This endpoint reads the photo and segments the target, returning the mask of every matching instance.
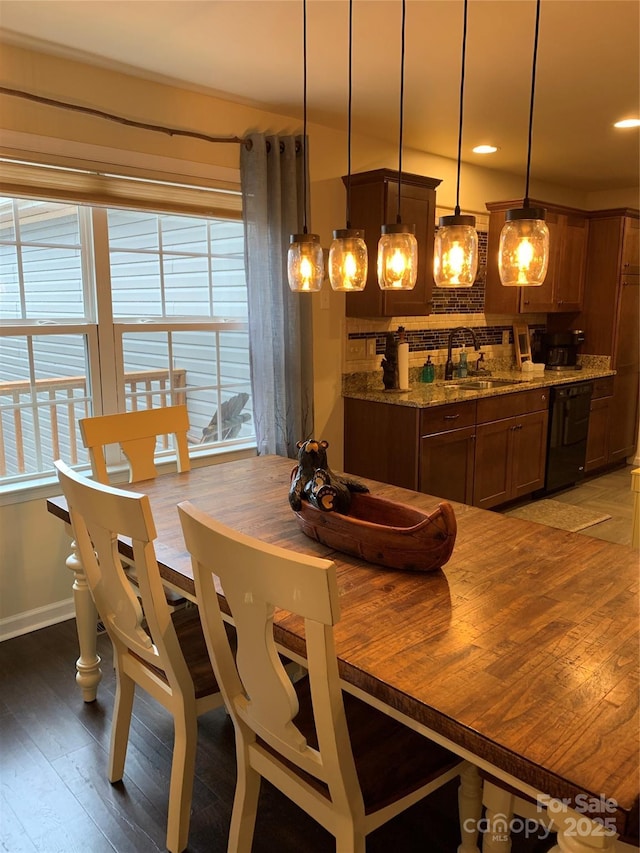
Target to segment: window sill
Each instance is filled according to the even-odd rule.
[[[16,504],[44,499],[61,494],[61,489],[57,478],[54,474],[31,478],[28,482],[0,485],[0,506]],[[204,450],[197,450],[191,454],[191,468],[199,468],[257,455],[254,441],[243,444],[237,444],[232,447],[226,447]],[[161,474],[175,471],[175,456],[171,455],[157,463],[158,470]],[[128,478],[126,465],[111,471],[113,485],[126,482]],[[88,467],[79,470],[90,471]]]

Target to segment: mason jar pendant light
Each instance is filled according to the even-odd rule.
[[[415,234],[415,226],[403,225],[401,219],[402,153],[404,84],[405,27],[406,15],[406,0],[402,0],[401,70],[400,83],[399,157],[398,176],[398,195],[396,224],[383,224],[378,245],[377,272],[379,287],[383,290],[412,290],[416,284],[417,274],[418,249]]]
[[[505,221],[500,238],[498,265],[501,282],[503,286],[540,286],[544,281],[547,271],[549,259],[549,230],[545,221],[546,211],[542,208],[530,207],[529,189],[533,112],[540,11],[541,0],[537,0],[532,73],[525,196],[522,208],[506,210]]]
[[[303,136],[302,146],[303,166],[303,234],[291,234],[287,260],[288,281],[290,289],[295,292],[316,292],[321,289],[324,273],[323,254],[319,236],[315,234],[309,234],[307,226],[307,194],[308,172],[307,143],[307,29],[306,0],[303,0]]]
[[[475,281],[478,265],[478,236],[475,227],[475,217],[460,214],[459,196],[460,182],[465,68],[467,25],[467,12],[468,0],[464,0],[464,14],[460,92],[459,126],[457,168],[456,202],[454,215],[443,216],[439,220],[439,229],[436,235],[434,247],[434,281],[437,286],[449,288],[458,287],[471,287]]]
[[[348,158],[347,183],[346,228],[333,231],[333,239],[329,253],[329,277],[333,291],[352,292],[362,291],[366,284],[368,269],[368,253],[364,238],[364,231],[360,229],[352,229],[351,224],[351,128],[352,104],[352,62],[353,0],[349,0],[348,74]]]

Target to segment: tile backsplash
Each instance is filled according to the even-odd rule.
[[[406,340],[409,344],[410,367],[421,366],[428,354],[436,366],[446,360],[449,332],[458,325],[472,327],[477,336],[486,359],[510,363],[514,360],[513,333],[513,322],[527,323],[531,331],[545,328],[546,315],[489,316],[484,314],[488,231],[478,229],[479,245],[479,267],[476,280],[471,288],[434,288],[432,295],[432,313],[422,317],[398,317],[379,319],[346,318],[346,330],[343,374],[348,374],[377,369],[385,349],[387,332],[395,332],[400,325],[405,327]],[[471,337],[461,332],[454,337],[455,352],[464,344],[472,351]],[[371,345],[358,348],[355,358],[353,344],[364,340]],[[359,352],[370,354],[366,357],[360,357]],[[375,340],[375,357],[372,349]]]

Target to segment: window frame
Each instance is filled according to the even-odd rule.
[[[186,183],[183,176],[155,172],[153,177],[138,177],[104,164],[102,173],[30,160],[3,158],[0,154],[0,194],[6,197],[38,199],[87,206],[91,217],[107,216],[107,207],[143,210],[155,213],[241,220],[241,196],[239,183],[203,181],[193,177]],[[146,319],[143,324],[135,320],[114,320],[110,292],[88,287],[86,318],[44,324],[29,320],[0,321],[1,336],[33,334],[84,334],[86,339],[88,368],[99,380],[92,382],[91,400],[95,414],[125,411],[125,390],[123,336],[134,329],[138,332],[212,331],[216,336],[222,331],[248,331],[248,321],[228,319],[166,318]],[[55,474],[36,474],[23,480],[0,484],[0,506],[55,494],[59,491]],[[227,441],[223,446],[191,447],[190,454],[193,467],[210,464],[220,456],[240,457],[255,454],[255,437]],[[86,262],[92,267],[109,263],[108,250],[90,242],[92,257]],[[173,450],[159,453],[158,468],[171,467],[176,459]],[[126,465],[115,465],[115,481],[126,478]],[[107,232],[94,227],[93,234]]]

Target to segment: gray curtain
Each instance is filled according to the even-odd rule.
[[[251,134],[248,143],[241,146],[241,176],[245,233],[245,259],[247,275],[253,405],[259,455],[272,453],[293,458],[297,455],[296,443],[313,435],[313,366],[311,294],[291,293],[287,278],[287,252],[291,234],[302,232],[302,191],[304,176],[301,137]]]

